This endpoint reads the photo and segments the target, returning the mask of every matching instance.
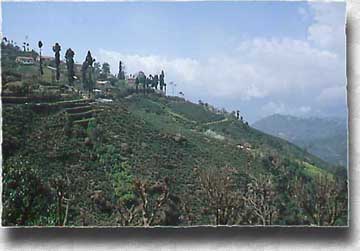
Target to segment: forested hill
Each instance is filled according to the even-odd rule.
[[[347,163],[347,126],[346,119],[334,118],[299,118],[294,116],[275,114],[257,121],[253,125],[255,128],[275,136],[283,138],[305,149],[311,153],[335,165],[341,165],[346,167]]]
[[[8,58],[2,62],[3,88],[2,104],[3,132],[2,152],[3,160],[3,196],[2,225],[9,226],[140,226],[239,225],[347,225],[347,176],[327,163],[285,140],[260,132],[232,114],[218,110],[205,103],[195,104],[178,97],[168,97],[164,92],[144,84],[136,87],[127,79],[120,79],[102,70],[99,75],[105,77],[94,87],[101,88],[106,80],[108,85],[99,98],[90,92],[85,96],[79,72],[74,72],[80,77],[69,86],[66,66],[60,65],[60,79],[54,82],[51,67],[44,68],[44,75],[39,79],[38,63],[27,65],[15,63]]]

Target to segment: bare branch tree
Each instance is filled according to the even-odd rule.
[[[237,170],[227,167],[221,169],[207,169],[195,170],[199,177],[201,189],[200,194],[201,192],[200,198],[204,198],[204,201],[207,206],[204,208],[204,212],[212,216],[212,224],[221,225],[231,225],[238,224],[242,222],[241,212],[243,205],[241,193],[237,190],[234,182],[232,176]]]
[[[255,217],[256,221],[255,224],[270,225],[277,219],[278,215],[278,210],[276,206],[276,196],[275,187],[272,182],[271,178],[264,175],[260,175],[256,177],[251,176],[251,182],[247,186],[247,190],[244,194],[243,199],[247,210],[250,210]]]
[[[346,188],[346,184],[342,184],[335,179],[332,175],[324,175],[320,174],[315,177],[313,185],[301,177],[296,180],[293,186],[292,193],[294,197],[295,197],[299,207],[301,207],[310,218],[313,224],[318,225],[335,225],[337,220],[342,216],[347,209],[346,199],[344,196]]]
[[[119,218],[118,222],[122,225],[141,225],[145,226],[160,225],[177,225],[180,217],[177,211],[180,206],[180,199],[170,193],[169,184],[169,179],[165,178],[163,182],[150,183],[152,182],[138,180],[134,182],[134,190],[136,197],[130,208],[121,201],[119,201],[117,208]]]

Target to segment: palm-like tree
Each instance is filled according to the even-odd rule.
[[[42,41],[40,41],[38,42],[39,52],[39,63],[40,71],[40,75],[44,75],[43,74],[42,59],[41,54],[42,56],[41,49],[43,45]]]
[[[61,45],[60,47],[59,43],[55,43],[54,47],[53,45],[53,50],[55,53],[55,57],[56,73],[56,80],[59,81],[60,77],[60,57]]]
[[[73,50],[70,48],[66,51],[65,55],[66,63],[67,67],[68,79],[70,85],[74,84],[73,83],[75,73],[74,72],[74,60],[73,58],[75,54]]]

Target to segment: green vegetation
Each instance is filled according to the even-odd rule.
[[[92,98],[84,98],[77,93],[83,90],[80,83],[74,82],[74,91],[60,91],[59,97],[40,102],[34,99],[37,85],[44,85],[36,78],[28,88],[26,103],[21,100],[16,104],[7,102],[3,104],[3,209],[2,221],[5,226],[23,225],[32,226],[137,226],[167,225],[178,226],[217,224],[215,225],[347,225],[347,192],[346,175],[335,173],[329,164],[286,141],[260,132],[229,113],[216,111],[208,105],[192,103],[181,98],[165,96],[163,92],[157,92],[155,86],[143,84],[144,92],[138,92],[120,77],[111,84],[112,93],[104,95],[105,98],[112,98],[112,102]],[[160,88],[165,89],[164,72],[160,76]],[[106,66],[102,71],[112,77]],[[34,72],[40,73],[37,65],[33,65]],[[147,79],[142,76],[138,81],[142,84]],[[62,85],[61,80],[52,85]],[[69,81],[66,73],[63,81]],[[24,79],[20,77],[19,82],[24,83]],[[24,93],[17,97],[24,98]]]

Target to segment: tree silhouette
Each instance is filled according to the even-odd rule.
[[[145,85],[147,90],[149,90],[151,86],[152,82],[152,77],[150,74],[149,77],[145,77]]]
[[[93,68],[94,72],[94,76],[96,80],[97,79],[100,77],[101,73],[101,64],[98,62],[94,62]]]
[[[93,77],[93,64],[95,61],[94,57],[93,59],[90,51],[88,51],[85,61],[83,62],[82,69],[82,73],[83,83],[84,89],[88,90],[89,94],[89,97],[95,85],[95,81]]]
[[[159,79],[158,75],[155,75],[153,79],[153,84],[156,90],[158,89]]]
[[[42,64],[42,59],[41,55],[42,57],[41,49],[43,45],[42,41],[40,41],[38,42],[39,52],[39,63],[40,75],[43,75],[44,74]]]
[[[73,58],[75,54],[73,50],[70,47],[66,52],[65,56],[66,60],[67,69],[68,75],[68,80],[70,85],[74,84],[73,83],[75,73],[74,72],[74,60]]]
[[[60,77],[60,57],[61,45],[60,47],[59,43],[55,43],[54,47],[53,45],[53,50],[55,53],[55,57],[56,73],[56,80],[59,81]]]
[[[135,81],[136,89],[136,93],[138,93],[138,89],[139,85],[140,81],[139,83],[139,79],[137,76]]]
[[[141,83],[143,87],[143,91],[145,95],[146,89],[145,89],[146,87],[146,77],[144,73],[145,72],[140,71],[138,74],[137,78],[138,78],[139,83]]]
[[[110,67],[109,63],[106,63],[106,62],[102,64],[102,74],[104,78],[108,78],[107,77],[110,73]]]
[[[123,80],[125,79],[124,68],[123,63],[122,65],[122,61],[119,61],[119,68],[118,79]]]
[[[164,72],[163,69],[160,75],[160,90],[163,91],[164,87],[167,88],[165,87],[166,85],[164,79]]]

